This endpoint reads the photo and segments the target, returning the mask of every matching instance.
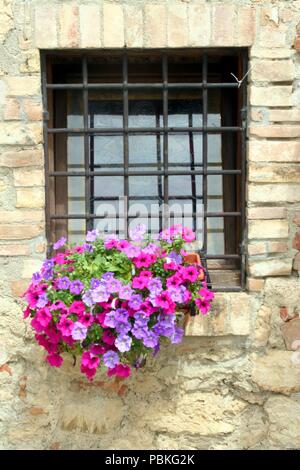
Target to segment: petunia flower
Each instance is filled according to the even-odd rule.
[[[95,230],[88,231],[86,235],[86,241],[89,242],[93,242],[99,237],[99,233],[97,229],[93,229]]]
[[[60,239],[56,241],[53,245],[53,249],[56,250],[60,248],[65,245],[67,241],[66,237],[61,237]]]
[[[60,368],[63,362],[63,358],[60,355],[56,354],[49,354],[46,358],[46,359],[51,366]]]
[[[114,351],[111,350],[106,352],[103,355],[103,361],[104,365],[110,369],[112,369],[116,367],[119,363],[120,362],[119,355]]]
[[[71,337],[75,340],[83,341],[86,337],[87,333],[87,326],[82,323],[78,321],[74,323],[74,328],[73,326]]]

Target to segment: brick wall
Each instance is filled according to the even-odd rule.
[[[299,276],[300,264],[300,55],[292,45],[299,46],[300,1],[237,0],[233,1],[176,0],[162,1],[125,0],[113,1],[0,0],[0,249],[0,382],[0,431],[2,448],[30,449],[104,448],[237,449],[300,448],[300,366],[291,361],[292,352],[286,350],[281,328],[284,323],[279,314],[284,306],[290,316],[298,315],[300,302]],[[115,389],[104,384],[101,377],[89,385],[81,379],[77,368],[68,363],[59,371],[50,370],[42,361],[43,352],[32,342],[32,333],[22,320],[20,295],[45,254],[43,152],[39,49],[125,47],[248,47],[251,70],[249,77],[249,121],[247,197],[248,257],[248,293],[217,294],[212,318],[192,320],[183,344],[164,351],[160,358],[128,381],[127,387]]]

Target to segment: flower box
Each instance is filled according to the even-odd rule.
[[[182,340],[184,330],[180,324],[179,312],[185,312],[184,325],[188,320],[192,309],[195,314],[208,312],[213,295],[206,287],[205,273],[198,254],[185,252],[185,244],[193,241],[196,237],[191,230],[178,225],[162,231],[156,240],[146,240],[144,227],[138,226],[130,235],[130,240],[120,239],[116,236],[109,236],[102,240],[96,230],[88,232],[84,243],[77,245],[68,245],[64,237],[54,244],[55,255],[44,262],[41,270],[33,275],[32,281],[24,296],[28,305],[24,312],[25,318],[30,317],[36,340],[47,352],[46,360],[51,366],[58,367],[62,366],[64,353],[81,357],[81,370],[91,381],[99,367],[106,367],[108,376],[124,378],[131,374],[131,368],[140,368],[149,354],[156,355],[162,344],[168,341],[175,344]]]

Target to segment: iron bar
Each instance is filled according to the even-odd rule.
[[[162,175],[166,176],[195,175],[240,175],[242,170],[207,170],[201,169],[199,170],[161,170],[139,171],[126,171],[126,176],[157,176]],[[97,176],[101,177],[106,176],[124,176],[124,171],[91,171],[57,171],[49,172],[49,177],[61,177],[65,176],[74,177]]]
[[[90,166],[89,141],[89,137],[86,131],[89,125],[89,117],[88,102],[88,91],[86,87],[88,81],[88,77],[87,58],[85,55],[82,60],[82,68],[83,84],[85,85],[83,89],[83,109],[84,131],[85,129],[84,138],[84,156],[85,178],[85,210],[87,215],[86,224],[86,230],[91,230],[92,226],[92,221],[89,216],[90,212],[91,183],[90,178],[89,170]]]
[[[243,128],[238,126],[226,127],[209,126],[206,125],[198,127],[160,127],[142,127],[102,128],[90,128],[86,129],[82,128],[48,128],[47,131],[50,134],[66,133],[70,135],[73,134],[78,134],[85,135],[83,134],[104,135],[121,135],[125,132],[132,135],[138,135],[142,134],[149,135],[164,134],[199,133],[208,133],[239,132],[243,131]]]
[[[186,90],[195,89],[202,89],[206,87],[211,89],[226,88],[238,88],[238,83],[235,82],[229,83],[164,83],[122,83],[89,83],[85,85],[80,83],[72,84],[46,84],[47,89],[60,90],[79,90],[83,89],[94,90],[125,90],[123,89],[132,90],[143,89],[150,90],[171,89],[169,90],[180,89]]]

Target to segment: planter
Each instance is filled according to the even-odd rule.
[[[112,235],[102,240],[96,230],[88,232],[84,243],[77,245],[67,245],[64,236],[54,244],[55,255],[50,259],[45,260],[40,271],[33,275],[32,282],[24,295],[28,304],[23,316],[30,317],[36,340],[47,352],[46,360],[52,367],[61,367],[64,360],[63,354],[81,357],[81,371],[91,381],[95,375],[99,366],[105,368],[109,377],[118,377],[117,383],[130,375],[132,370],[142,367],[148,354],[154,356],[160,351],[160,341],[168,340],[172,344],[180,343],[190,316],[200,312],[206,314],[210,308],[212,297],[205,284],[205,272],[198,253],[190,253],[182,257],[185,245],[195,240],[195,234],[188,228],[176,226],[163,230],[158,240],[149,241],[146,237],[146,227],[138,226],[132,231],[130,240],[121,240]],[[178,312],[182,312],[182,328],[179,324]]]

